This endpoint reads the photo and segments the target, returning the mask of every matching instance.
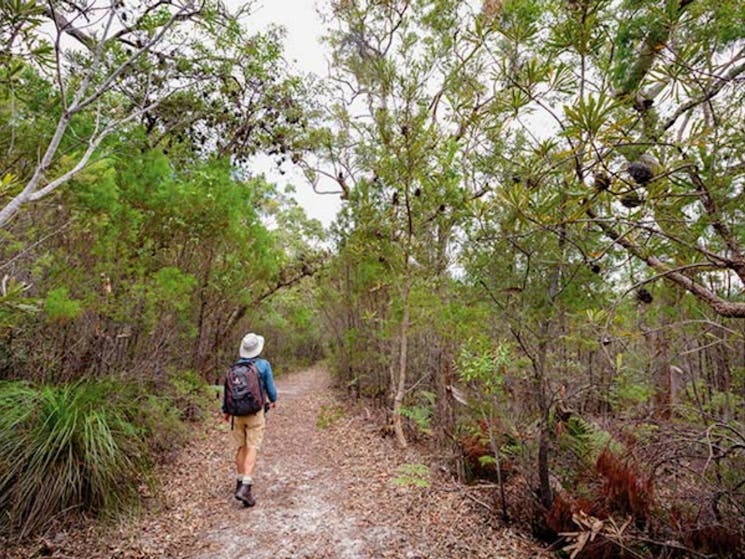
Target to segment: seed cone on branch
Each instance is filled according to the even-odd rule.
[[[644,288],[639,288],[636,293],[636,297],[639,302],[646,304],[652,303],[653,299],[652,294],[648,290]]]
[[[624,207],[629,208],[634,208],[640,206],[643,202],[643,198],[635,192],[631,192],[626,194],[620,198],[621,203]]]
[[[656,158],[647,154],[642,154],[638,160],[631,162],[627,168],[627,171],[638,185],[643,186],[649,183],[660,170],[660,164]]]
[[[594,185],[597,190],[603,191],[607,190],[610,186],[611,182],[610,177],[604,172],[599,172],[594,175]]]

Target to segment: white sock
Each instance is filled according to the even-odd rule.
[[[252,484],[252,480],[251,476],[245,475],[242,478],[242,483],[246,485],[250,485]]]

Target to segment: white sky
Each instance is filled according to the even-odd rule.
[[[257,0],[252,15],[246,23],[250,30],[261,30],[274,23],[286,28],[285,55],[292,70],[303,74],[312,73],[325,78],[328,72],[326,52],[319,39],[325,31],[316,9],[318,2],[314,0]],[[283,187],[287,184],[292,184],[296,190],[295,198],[304,208],[309,217],[319,219],[325,227],[331,223],[340,207],[340,199],[338,195],[317,195],[309,183],[298,168],[289,164],[285,166],[286,175],[280,175],[271,159],[267,157],[256,157],[254,171],[258,173],[263,172],[269,181]],[[237,2],[228,2],[234,6]]]

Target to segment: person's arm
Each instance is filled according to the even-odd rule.
[[[276,387],[274,381],[271,366],[268,361],[265,361],[266,365],[264,372],[264,385],[266,392],[267,397],[271,403],[275,403],[278,399],[278,395]]]

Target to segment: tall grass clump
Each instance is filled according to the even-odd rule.
[[[116,511],[137,496],[139,486],[151,462],[145,439],[147,435],[133,420],[137,415],[136,406],[119,384],[111,380],[98,381],[83,381],[62,386],[36,386],[26,382],[12,381],[0,382],[0,531],[23,537],[46,525],[56,517],[73,510],[95,512]]]

